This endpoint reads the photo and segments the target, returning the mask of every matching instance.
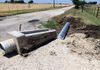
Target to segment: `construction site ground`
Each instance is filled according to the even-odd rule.
[[[29,53],[28,57],[23,57],[19,55],[15,55],[15,56],[9,58],[2,56],[0,56],[0,70],[100,70],[100,46],[99,27],[95,26],[91,26],[85,25],[84,24],[78,25],[71,24],[71,26],[68,34],[65,39],[66,40],[62,40],[58,39],[54,40],[53,41],[30,52]],[[98,28],[96,29],[92,29],[95,27]],[[93,32],[97,31],[98,32],[94,33]],[[94,35],[91,36],[91,34],[94,34]],[[84,29],[89,28],[86,30]],[[1,24],[2,26],[4,25],[2,24]],[[81,28],[79,28],[80,25]],[[92,31],[91,32],[91,33],[88,32]],[[96,35],[96,34],[97,33],[99,34]],[[75,28],[77,29],[72,29]],[[76,27],[78,26],[78,28]]]

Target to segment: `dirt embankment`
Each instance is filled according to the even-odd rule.
[[[65,23],[66,22],[70,22],[70,28],[68,34],[69,35],[75,33],[82,33],[86,34],[87,39],[89,37],[91,37],[96,39],[100,39],[100,26],[96,25],[88,25],[81,21],[81,18],[77,17],[77,18],[70,16],[66,17],[68,16],[65,16],[63,17],[59,20],[57,22],[58,24],[56,25],[60,26],[61,29]],[[59,28],[56,29],[61,30]]]
[[[81,21],[81,18],[77,17],[76,19],[76,17],[68,16],[69,17],[65,16],[63,17],[59,20],[57,20],[58,25],[57,23],[58,26],[59,24],[62,29],[62,27],[65,23],[66,22],[70,22],[70,27],[69,31],[67,35],[68,35],[67,40],[67,44],[69,44],[69,49],[70,47],[71,51],[76,53],[82,56],[84,56],[88,58],[88,59],[95,58],[99,60],[100,60],[100,26],[96,25],[88,25]],[[61,30],[59,28],[56,29]]]

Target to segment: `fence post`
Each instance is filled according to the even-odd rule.
[[[98,17],[99,13],[99,9],[100,7],[98,7],[96,17]]]
[[[20,24],[19,26],[19,30],[20,32],[22,28],[22,24]]]
[[[94,15],[95,17],[96,9],[96,8],[94,8]]]

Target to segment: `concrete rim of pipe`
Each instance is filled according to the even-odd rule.
[[[5,51],[5,54],[9,52],[13,52],[11,51],[16,50],[16,45],[13,39],[8,39],[10,40],[6,40],[2,42],[0,42],[0,47],[2,51],[0,52]]]

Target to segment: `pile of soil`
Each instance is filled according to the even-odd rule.
[[[60,26],[60,27],[56,29],[59,31],[61,30],[63,26],[66,22],[70,22],[70,28],[68,34],[69,35],[73,34],[74,33],[82,33],[86,34],[87,39],[89,37],[91,37],[96,39],[100,39],[100,26],[96,25],[88,25],[81,21],[82,19],[79,17],[73,17],[69,16],[71,17],[64,16],[66,17],[62,17],[59,21],[58,19],[57,22],[59,24],[56,24]]]
[[[67,46],[69,44],[68,48],[69,47],[70,47],[72,52],[74,52],[82,56],[84,56],[88,58],[89,59],[93,58],[93,57],[100,60],[100,26],[94,25],[88,25],[81,21],[81,18],[77,17],[78,18],[74,17],[62,17],[62,19],[58,21],[57,19],[57,23],[61,25],[61,29],[66,22],[70,22],[70,26],[69,33],[68,31],[66,42],[67,40]]]
[[[77,54],[90,60],[91,60],[95,59],[100,60],[100,39],[88,38],[86,38],[86,34],[80,33],[75,33],[70,35],[66,38],[66,42],[67,44],[65,45],[69,45],[66,47],[70,48],[71,52],[73,53],[77,53]]]

